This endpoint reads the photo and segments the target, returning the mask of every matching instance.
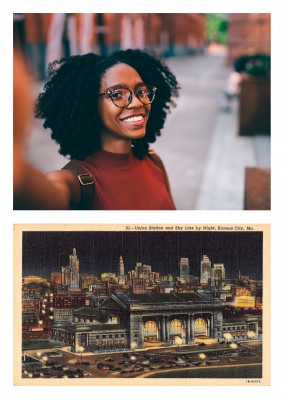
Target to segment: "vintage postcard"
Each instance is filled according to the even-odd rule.
[[[270,225],[220,224],[206,225],[174,224],[88,225],[14,225],[14,385],[21,385],[109,385],[212,385],[226,386],[231,385],[256,386],[270,385]]]

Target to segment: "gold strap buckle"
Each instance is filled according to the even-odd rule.
[[[89,173],[86,173],[78,175],[78,178],[82,186],[92,185],[94,182],[92,175]],[[90,181],[87,179],[86,181],[85,178],[90,178],[91,181]]]

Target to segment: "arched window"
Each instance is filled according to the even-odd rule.
[[[173,336],[182,336],[182,322],[180,320],[176,319],[175,319],[170,322],[170,335]]]
[[[148,339],[153,338],[157,339],[157,335],[158,331],[156,322],[152,321],[147,321],[144,326],[144,335],[145,339]]]
[[[206,321],[202,318],[197,318],[194,323],[194,331],[195,335],[206,335],[207,333],[207,328]]]

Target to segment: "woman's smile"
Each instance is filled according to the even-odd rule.
[[[102,146],[104,147],[105,140],[109,143],[109,139],[121,141],[121,139],[128,141],[130,147],[132,140],[140,139],[144,137],[146,132],[146,128],[151,108],[151,104],[143,104],[136,95],[132,94],[130,103],[125,108],[115,105],[110,97],[99,98],[99,107],[102,124],[101,137]],[[115,65],[107,70],[102,78],[100,91],[104,92],[113,87],[118,88],[119,86],[127,88],[131,91],[134,91],[140,85],[144,85],[141,77],[135,69],[126,64],[121,63]]]

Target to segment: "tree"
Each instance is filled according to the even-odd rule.
[[[210,43],[215,42],[221,44],[227,44],[228,23],[227,18],[225,14],[215,14],[209,13],[211,14],[206,14],[206,36],[209,44]]]

